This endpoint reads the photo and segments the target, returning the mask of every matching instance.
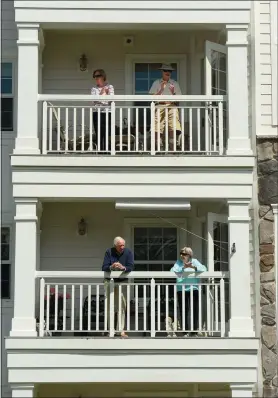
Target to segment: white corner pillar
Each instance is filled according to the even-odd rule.
[[[37,336],[35,314],[35,275],[37,259],[37,209],[38,199],[15,199],[16,206],[15,227],[15,272],[14,295],[14,316],[12,320],[12,328],[9,336]]]
[[[231,397],[234,398],[252,398],[253,394],[253,390],[254,384],[246,383],[232,383],[234,384],[230,384],[231,393]]]
[[[248,25],[226,25],[227,39],[226,45],[227,47],[227,71],[228,105],[228,131],[229,133],[227,149],[227,155],[252,155],[251,142],[249,135],[249,123],[248,88],[248,55],[247,51],[248,44],[247,35]]]
[[[12,398],[33,398],[34,396],[34,385],[16,384],[15,385],[11,385],[12,394]]]
[[[39,24],[18,24],[18,39],[17,43],[18,47],[18,98],[17,111],[18,115],[17,120],[17,134],[14,152],[14,154],[39,154],[38,123],[38,107],[39,61]]]
[[[228,219],[229,231],[229,260],[230,282],[230,310],[229,333],[229,337],[255,337],[253,321],[251,317],[251,276],[249,248],[249,225],[250,221],[249,212],[249,200],[228,200],[228,211],[229,215]]]

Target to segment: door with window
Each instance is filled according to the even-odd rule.
[[[134,84],[133,93],[136,95],[148,95],[151,87],[154,81],[161,78],[161,71],[157,69],[161,66],[161,63],[153,62],[139,62],[134,64]],[[144,131],[144,126],[146,123],[146,131],[150,130],[151,116],[149,107],[151,102],[135,102],[134,105],[136,107],[140,107],[138,111],[138,117],[136,114],[136,110],[133,116],[133,120],[136,120],[136,117],[139,119],[139,131]],[[172,73],[171,78],[178,81],[178,63],[171,63],[172,67],[175,69]]]
[[[205,46],[205,95],[227,95],[227,50],[226,46],[208,41],[206,41]],[[219,120],[218,111],[213,109],[219,105],[213,102],[208,110],[208,121],[205,120],[205,128],[208,132],[210,139],[210,146],[213,148],[219,148]],[[224,148],[226,148],[227,136],[227,112],[226,101],[223,104],[223,140]]]

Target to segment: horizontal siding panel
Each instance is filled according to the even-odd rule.
[[[269,75],[265,74],[262,74],[260,77],[260,83],[263,85],[271,85],[272,81],[270,73]]]
[[[272,123],[272,117],[273,116],[269,115],[262,114],[261,117],[261,124],[266,126],[270,126]]]
[[[271,62],[271,57],[270,53],[268,54],[260,54],[260,63],[263,64],[269,64],[270,66]]]
[[[270,16],[269,11],[268,12],[264,13],[260,13],[260,19],[261,23],[270,23]],[[268,6],[268,11],[269,9],[269,8]]]
[[[271,41],[270,34],[260,34],[260,44],[269,44],[270,46]]]
[[[271,97],[272,92],[271,88],[271,84],[267,84],[269,85],[261,85],[261,95],[270,95]]]
[[[260,14],[266,14],[270,12],[270,6],[269,2],[262,2],[261,0],[260,5]]]
[[[272,107],[268,105],[262,105],[261,108],[262,115],[270,115],[271,117],[272,111]]]
[[[259,49],[260,47],[260,53],[261,55],[266,54],[271,54],[271,48],[269,44],[260,44]]]
[[[271,65],[267,64],[263,64],[261,65],[260,66],[260,73],[264,75],[271,75],[272,71],[271,69]]]
[[[259,29],[261,34],[269,34],[269,36],[271,31],[270,27],[270,24],[268,23],[262,23],[261,22],[260,27]]]
[[[261,104],[264,105],[271,105],[272,103],[272,96],[270,95],[262,95],[261,98]]]

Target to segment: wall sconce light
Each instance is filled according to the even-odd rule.
[[[88,70],[88,60],[85,54],[83,53],[80,58],[79,61],[79,65],[80,71],[84,72]]]
[[[83,236],[87,235],[87,224],[84,218],[82,216],[80,220],[78,223],[78,235]]]

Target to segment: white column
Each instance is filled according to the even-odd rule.
[[[231,393],[231,397],[234,398],[252,398],[253,394],[252,395],[254,384],[246,383],[232,383],[234,384],[230,384]]]
[[[35,316],[35,275],[37,259],[37,205],[38,201],[35,199],[15,199],[16,206],[15,227],[15,272],[14,295],[14,317],[12,321],[12,329],[10,333],[11,336],[37,336]]]
[[[249,224],[250,220],[249,213],[249,201],[241,200],[228,200],[229,216],[228,220],[229,228],[229,251],[230,261],[229,265],[230,277],[230,308],[229,337],[255,337],[253,322],[251,315],[251,289],[249,245]],[[234,254],[232,251],[233,244],[235,249]]]
[[[34,385],[28,385],[14,384],[16,385],[11,385],[12,394],[12,398],[33,398],[34,396]]]
[[[38,100],[37,102],[38,92],[39,62],[39,40],[38,36],[39,28],[39,24],[18,24],[18,42],[17,40],[18,48],[18,105],[17,109],[18,113],[17,122],[17,136],[15,145],[14,154],[39,154],[38,123]]]
[[[227,155],[252,155],[251,143],[249,135],[248,116],[249,109],[248,102],[248,60],[247,45],[248,47],[247,34],[248,25],[226,25],[227,39],[227,78],[228,100],[228,131],[229,135],[228,142]]]

